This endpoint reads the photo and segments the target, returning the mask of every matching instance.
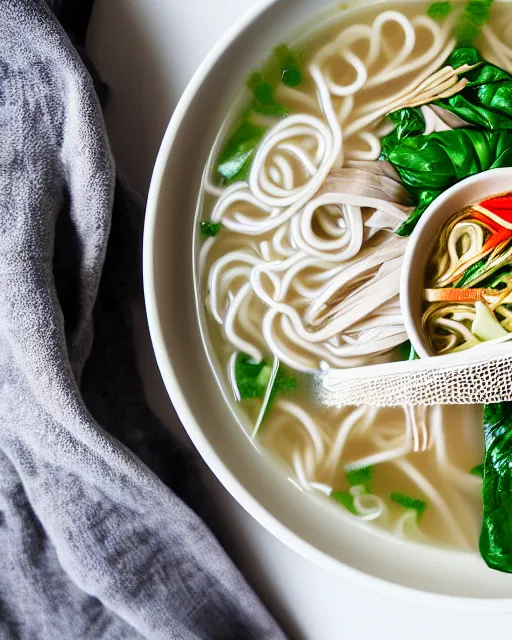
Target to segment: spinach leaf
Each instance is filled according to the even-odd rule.
[[[416,205],[416,209],[397,231],[398,235],[409,235],[424,210],[440,193],[462,179],[489,169],[499,167],[512,166],[512,133],[507,131],[481,131],[474,129],[456,129],[431,134],[407,137],[399,142],[389,153],[388,159],[399,174],[404,185],[411,195]]]
[[[381,139],[382,153],[381,159],[388,159],[390,153],[401,141],[410,136],[415,136],[421,134],[425,131],[425,121],[421,110],[417,108],[405,108],[398,111],[393,112],[388,115],[388,118],[397,125],[395,129]]]
[[[509,73],[498,67],[483,60],[475,48],[469,47],[459,47],[450,55],[445,64],[456,68],[464,64],[472,65],[479,64],[476,68],[460,75],[469,81],[465,88],[454,96],[436,101],[435,103],[453,113],[469,123],[480,128],[492,130],[512,130],[512,77]]]
[[[512,415],[512,402],[485,405],[484,410],[483,422],[486,451],[482,493],[483,503],[483,522],[480,540],[480,552],[487,565],[491,568],[505,572],[512,573]]]

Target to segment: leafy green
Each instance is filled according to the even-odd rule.
[[[381,139],[382,153],[382,159],[387,159],[390,153],[401,141],[410,136],[415,136],[421,134],[425,131],[425,121],[421,110],[414,108],[405,108],[388,114],[388,118],[397,125],[395,129]]]
[[[271,375],[271,367],[264,359],[259,363],[254,363],[249,355],[240,352],[237,357],[235,365],[235,378],[237,386],[241,399],[254,398],[263,398]]]
[[[371,481],[373,473],[373,467],[369,466],[365,467],[346,472],[346,477],[350,485],[350,486],[354,486],[363,485],[369,490],[369,484]]]
[[[235,380],[241,400],[252,398],[264,399],[260,414],[253,433],[253,438],[257,435],[262,423],[267,416],[275,398],[279,394],[287,394],[292,392],[296,389],[297,381],[280,362],[277,371],[272,382],[273,368],[264,358],[260,363],[255,363],[248,354],[239,353],[235,363]],[[267,397],[268,384],[272,384],[270,391]]]
[[[265,132],[264,128],[252,124],[248,122],[243,122],[234,132],[227,141],[219,157],[217,171],[225,180],[228,183],[244,179],[247,175],[254,155],[257,147]]]
[[[391,492],[391,500],[404,507],[407,509],[413,509],[417,512],[419,517],[423,514],[427,506],[426,501],[416,498],[407,495],[402,493],[396,492]]]
[[[451,13],[452,9],[451,2],[447,1],[438,1],[440,2],[435,2],[430,5],[427,10],[427,15],[434,20],[440,21],[447,17]]]
[[[346,492],[333,491],[331,494],[331,498],[335,500],[341,504],[353,514],[357,516],[357,512],[354,505],[354,497],[350,493]]]
[[[422,213],[433,200],[446,189],[462,179],[492,168],[512,166],[512,133],[505,131],[483,131],[463,128],[424,135],[409,136],[403,139],[389,152],[388,159],[400,175],[402,182],[411,195],[416,205],[416,209],[397,231],[398,235],[409,235]]]
[[[470,473],[481,478],[483,478],[484,472],[484,465],[483,463],[475,466],[470,470]]]
[[[272,391],[273,396],[278,393],[290,393],[296,390],[297,382],[296,378],[280,363],[275,382]]]
[[[202,236],[206,238],[216,236],[220,232],[222,225],[221,223],[216,223],[208,221],[202,221],[200,224],[200,228]]]
[[[473,65],[478,64],[477,67],[461,75],[469,81],[465,88],[453,96],[436,101],[436,103],[471,124],[480,128],[492,130],[512,130],[512,76],[502,69],[483,60],[475,48],[469,47],[459,47],[453,51],[445,64],[457,68],[464,64]]]
[[[485,471],[482,490],[483,506],[483,522],[480,540],[480,551],[483,558],[489,567],[498,570],[511,573],[512,568],[512,412],[512,402],[485,405],[483,421],[486,451],[485,456]]]

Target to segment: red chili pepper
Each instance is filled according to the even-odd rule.
[[[508,223],[512,224],[512,195],[508,195],[504,196],[501,196],[485,200],[479,203],[480,205]]]

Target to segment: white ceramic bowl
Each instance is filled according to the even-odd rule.
[[[472,610],[504,610],[512,606],[512,576],[489,571],[477,555],[412,544],[404,544],[356,523],[352,516],[336,506],[300,493],[268,457],[260,455],[240,427],[219,391],[202,344],[194,299],[192,242],[196,202],[203,168],[216,133],[250,71],[259,65],[277,43],[288,40],[290,35],[320,11],[332,6],[332,0],[267,0],[238,23],[209,54],[193,78],[173,116],[163,140],[154,171],[148,200],[144,244],[144,284],[147,312],[154,349],[163,380],[180,418],[201,455],[225,487],[254,518],[291,548],[317,564],[374,588],[424,602],[434,602],[446,607]]]
[[[512,168],[497,168],[475,175],[457,183],[432,202],[423,214],[410,237],[404,257],[400,289],[400,302],[406,331],[416,352],[421,358],[435,355],[421,327],[422,305],[422,292],[428,258],[431,254],[436,236],[443,224],[460,209],[477,201],[507,192],[512,191]]]

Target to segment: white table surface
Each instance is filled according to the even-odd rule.
[[[107,114],[107,125],[118,165],[136,188],[146,195],[159,144],[173,110],[188,81],[206,53],[220,36],[238,17],[259,0],[97,0],[88,37],[89,52],[112,91]],[[316,567],[289,549],[265,530],[234,501],[206,468],[203,474],[236,541],[237,559],[247,578],[291,638],[314,640],[335,640],[353,637],[364,640],[379,632],[379,639],[414,640],[460,638],[466,640],[496,637],[511,637],[512,613],[488,615],[443,611],[399,601],[372,592]],[[141,314],[138,338],[141,367],[149,402],[160,417],[177,435],[187,441],[187,435],[174,414],[154,362],[145,324]]]

